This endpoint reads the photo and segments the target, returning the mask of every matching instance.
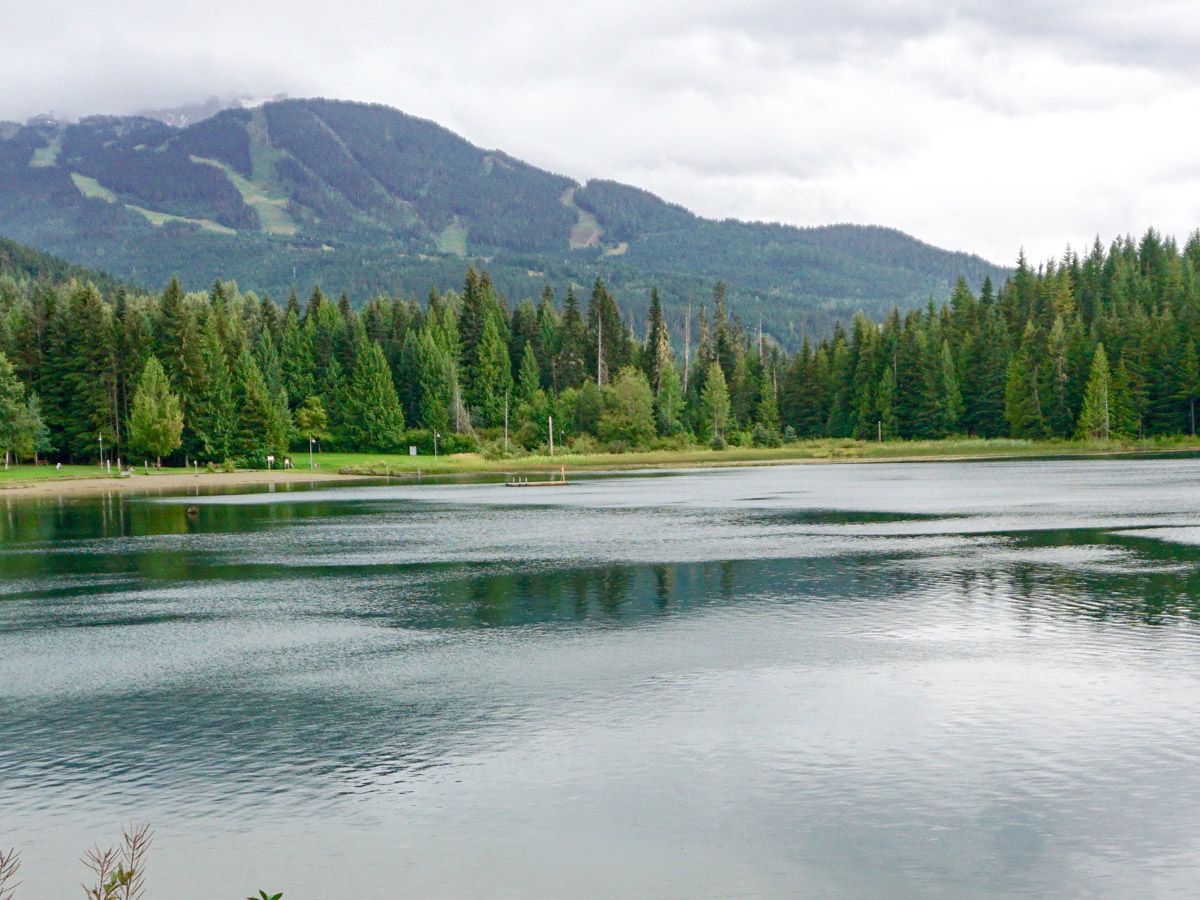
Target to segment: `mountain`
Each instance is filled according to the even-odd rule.
[[[27,247],[0,237],[0,277],[7,277],[19,282],[40,282],[57,285],[71,280],[90,281],[107,294],[111,294],[121,287],[128,287],[106,273],[71,264],[53,255]]]
[[[156,285],[177,273],[188,288],[203,288],[218,276],[276,297],[320,283],[327,292],[345,292],[358,302],[376,293],[418,293],[460,285],[467,262],[486,267],[511,300],[538,294],[545,283],[586,285],[603,276],[628,311],[643,309],[650,285],[659,285],[669,311],[709,302],[715,280],[728,282],[731,309],[788,345],[860,310],[874,315],[944,297],[960,274],[977,287],[984,278],[1003,279],[1007,271],[975,256],[940,250],[893,229],[844,225],[814,228],[705,219],[636,187],[598,179],[582,184],[523,162],[503,152],[481,149],[436,124],[383,106],[317,99],[272,101],[255,108],[230,108],[181,128],[152,117],[90,117],[71,124],[40,117],[25,124],[0,123],[0,234],[140,283]]]

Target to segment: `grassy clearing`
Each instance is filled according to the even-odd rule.
[[[72,172],[69,177],[83,196],[92,199],[100,199],[110,203],[116,202],[116,195],[110,190],[102,186],[95,178],[84,176],[78,173]]]
[[[466,226],[456,216],[438,236],[435,242],[439,252],[465,257],[468,249],[467,242],[468,234]]]
[[[258,213],[262,232],[290,236],[297,234],[297,226],[287,209],[288,199],[281,194],[272,195],[263,187],[244,178],[229,166],[217,160],[191,155],[190,159],[194,162],[214,167],[221,170],[242,196],[243,200]]]
[[[702,447],[681,450],[659,450],[625,453],[557,454],[553,456],[533,454],[490,460],[478,454],[426,455],[327,452],[314,455],[317,472],[328,474],[375,476],[456,475],[555,472],[563,465],[570,471],[690,468],[798,463],[950,460],[1141,455],[1200,452],[1200,439],[1177,438],[1122,442],[1029,441],[1004,439],[877,443],[849,440],[820,440],[800,442],[777,448],[730,447],[720,452]],[[22,465],[0,470],[0,488],[35,482],[106,477],[97,465],[64,465],[60,471],[52,465]],[[138,475],[190,474],[196,470],[172,467],[148,471],[138,466]],[[297,470],[308,471],[308,453],[299,450],[290,456]]]
[[[181,222],[199,226],[203,230],[229,235],[236,234],[235,230],[211,220],[202,218],[193,218],[166,213],[149,209],[132,204],[125,204],[126,208],[140,214],[156,227],[160,227],[169,222]]]
[[[29,163],[30,168],[44,168],[56,165],[61,151],[61,145],[62,139],[61,135],[56,135],[46,147],[39,148],[34,151]]]
[[[52,465],[31,465],[11,466],[6,471],[0,464],[0,488],[7,484],[28,483],[42,481],[103,477],[106,473],[96,465],[64,465],[60,471]]]
[[[1022,458],[1056,456],[1094,456],[1129,453],[1200,452],[1200,440],[1182,439],[1128,442],[1089,442],[962,439],[940,441],[879,443],[848,440],[824,440],[800,442],[777,448],[729,447],[722,452],[700,447],[684,450],[658,450],[618,454],[611,453],[539,455],[535,454],[503,459],[487,459],[475,453],[441,457],[397,455],[328,453],[318,456],[320,469],[360,475],[447,474],[553,471],[564,464],[569,470],[704,467],[802,462],[909,461],[952,459]]]

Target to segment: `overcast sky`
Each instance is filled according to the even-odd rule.
[[[743,0],[739,2],[628,0],[487,3],[440,0],[410,2],[229,0],[84,3],[44,0],[6,8],[0,70],[0,118],[19,119],[50,110],[65,116],[171,106],[226,94],[321,96],[382,102],[437,121],[477,143],[579,179],[607,177],[642,186],[707,216],[775,220],[804,225],[850,222],[893,225],[932,243],[1010,263],[1022,245],[1034,259],[1153,225],[1183,239],[1200,221],[1200,81],[1194,56],[1200,40],[1200,11],[1186,2],[873,0]]]

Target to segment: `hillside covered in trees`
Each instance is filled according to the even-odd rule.
[[[805,334],[827,334],[835,321],[861,311],[873,317],[947,297],[959,275],[977,290],[986,276],[999,281],[1007,272],[977,257],[940,250],[893,229],[842,225],[812,228],[704,219],[638,188],[600,179],[583,183],[533,167],[500,151],[484,150],[433,123],[381,106],[323,100],[286,100],[251,109],[230,109],[181,129],[152,118],[94,116],[71,124],[40,118],[25,124],[0,123],[0,234],[137,283],[159,285],[177,275],[185,289],[204,289],[215,279],[236,281],[278,298],[319,285],[335,295],[345,292],[355,306],[382,292],[443,292],[460,287],[465,266],[486,267],[496,288],[512,298],[536,296],[541,284],[589,284],[602,277],[626,315],[645,315],[650,287],[658,286],[665,308],[675,314],[701,303],[717,279],[726,281],[729,309],[793,350]]]
[[[542,448],[551,437],[562,451],[735,443],[769,445],[803,437],[936,438],[953,435],[1098,438],[1193,434],[1200,375],[1196,338],[1200,324],[1200,233],[1181,247],[1151,231],[1138,242],[1125,238],[1033,269],[1022,257],[1012,278],[998,287],[987,281],[977,295],[960,279],[948,303],[873,322],[863,316],[789,356],[779,345],[730,314],[721,282],[689,323],[672,322],[653,292],[645,320],[625,319],[604,282],[597,280],[586,298],[545,287],[539,302],[509,305],[485,273],[468,270],[460,292],[432,293],[423,304],[403,297],[376,297],[357,313],[344,297],[335,301],[316,290],[303,304],[293,295],[284,307],[217,281],[207,293],[185,293],[174,280],[160,295],[140,295],[118,285],[107,294],[88,281],[23,278],[19,266],[0,276],[0,448],[22,460],[40,453],[73,461],[95,459],[101,438],[119,455],[253,464],[310,444],[361,451],[392,451],[415,443],[430,452],[435,433],[444,453],[471,448],[500,453]],[[682,347],[671,335],[681,330],[692,339]]]

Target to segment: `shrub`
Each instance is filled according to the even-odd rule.
[[[743,447],[751,445],[751,435],[748,431],[730,431],[726,436],[729,445],[736,447]]]
[[[779,434],[775,430],[767,428],[761,424],[757,424],[754,429],[752,436],[752,442],[754,447],[779,447],[782,442]]]
[[[589,434],[584,433],[576,436],[570,442],[570,452],[579,455],[588,455],[602,452],[601,447],[596,438]]]
[[[724,437],[717,433],[712,439],[710,443],[710,448],[717,451],[722,451],[726,449],[727,443]]]

